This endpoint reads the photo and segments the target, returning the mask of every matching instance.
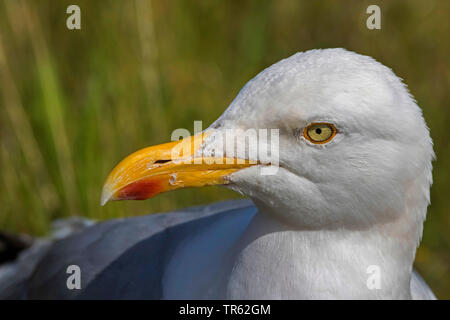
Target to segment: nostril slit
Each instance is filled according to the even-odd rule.
[[[163,159],[165,160],[158,160],[153,163],[157,164],[162,164],[170,161],[172,160]]]

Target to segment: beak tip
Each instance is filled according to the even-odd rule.
[[[100,205],[103,206],[110,200],[111,200],[112,196],[112,192],[106,188],[106,186],[105,185],[102,191],[100,202]]]

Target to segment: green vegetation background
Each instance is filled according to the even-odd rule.
[[[205,127],[220,115],[243,85],[265,67],[296,52],[316,48],[341,47],[371,56],[393,69],[396,74],[404,79],[423,110],[435,144],[434,183],[423,240],[417,255],[416,267],[440,298],[450,298],[450,227],[449,202],[450,182],[449,31],[450,1],[440,1],[283,1],[93,1],[81,0],[43,1],[1,0],[0,8],[0,229],[45,236],[53,219],[76,215],[102,220],[117,217],[134,216],[238,197],[234,192],[216,187],[168,193],[143,202],[116,202],[100,208],[99,199],[105,176],[120,159],[141,147],[168,141],[173,129],[183,127],[193,131],[193,120],[203,120]],[[82,8],[82,30],[72,32],[66,28],[66,6],[76,3]],[[382,9],[382,29],[370,31],[366,27],[366,7],[377,3]]]

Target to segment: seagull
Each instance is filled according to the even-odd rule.
[[[434,294],[413,267],[416,250],[420,242],[430,196],[434,155],[431,138],[420,109],[404,84],[391,70],[370,57],[338,48],[313,50],[297,53],[265,69],[245,85],[223,114],[207,129],[190,137],[140,150],[122,160],[112,171],[106,180],[101,197],[101,205],[113,200],[143,200],[164,192],[181,188],[220,185],[246,195],[249,199],[223,202],[166,213],[96,223],[59,240],[42,243],[23,252],[17,261],[9,266],[8,276],[0,274],[0,298],[111,299],[435,299]],[[67,286],[67,268],[70,264],[78,266],[81,274],[81,287],[71,291]],[[277,133],[267,139],[258,133],[262,130]],[[259,150],[270,150],[270,156],[264,158]],[[257,132],[253,135],[242,139],[242,133]],[[223,140],[236,142],[231,149]]]

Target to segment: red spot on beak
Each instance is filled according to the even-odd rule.
[[[119,200],[144,200],[156,195],[162,192],[164,188],[163,187],[163,181],[152,178],[147,179],[143,179],[132,183],[122,188],[119,192],[117,198]]]

